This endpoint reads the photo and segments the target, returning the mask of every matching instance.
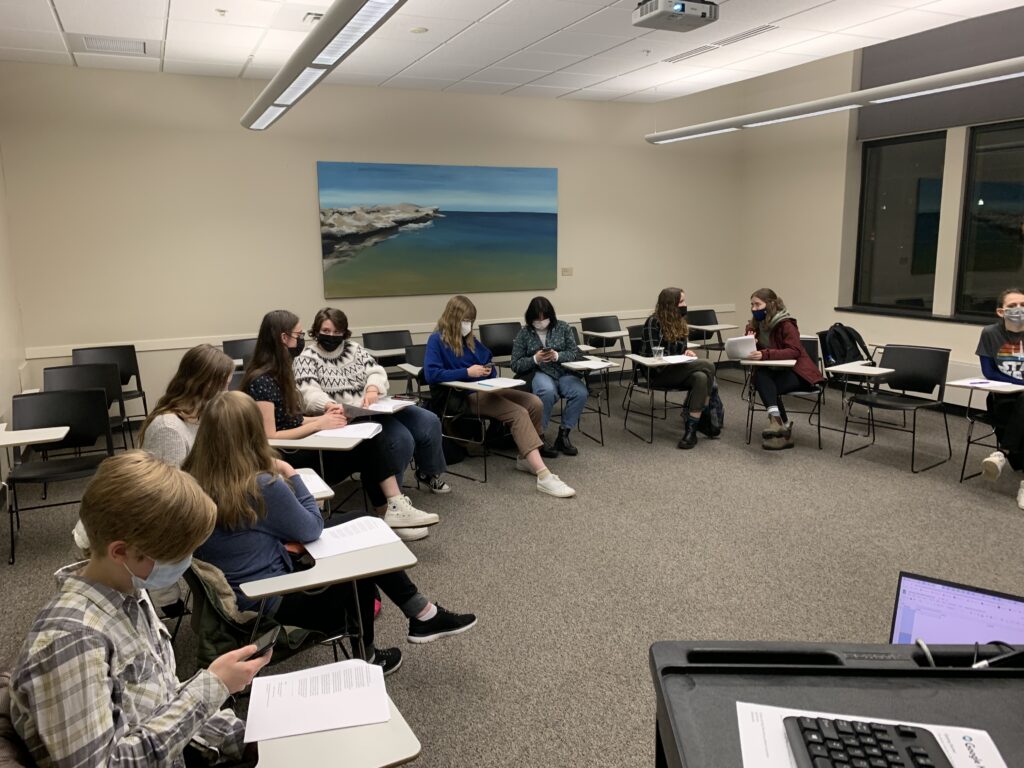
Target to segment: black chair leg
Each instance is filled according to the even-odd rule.
[[[12,482],[9,488],[11,495],[11,502],[8,506],[10,534],[10,547],[9,564],[13,565],[15,561],[15,552],[17,531],[20,529],[20,516],[18,512],[18,506],[16,485]]]

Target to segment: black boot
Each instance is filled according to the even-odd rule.
[[[579,451],[570,441],[570,428],[560,427],[558,431],[558,435],[554,444],[554,449],[559,451],[563,454],[569,456],[576,456]]]
[[[683,435],[677,444],[678,449],[693,449],[698,443],[697,421],[689,417],[686,421]]]
[[[710,411],[706,408],[702,411],[696,427],[698,432],[710,438],[718,438],[721,432],[721,428],[716,426],[710,415]]]
[[[543,443],[539,450],[540,454],[543,458],[556,458],[559,454],[555,446],[548,443],[546,438],[543,438]]]

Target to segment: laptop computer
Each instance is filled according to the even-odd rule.
[[[741,360],[747,358],[756,351],[756,339],[752,336],[740,336],[726,339],[724,351],[729,360]]]
[[[912,644],[919,638],[928,643],[941,645],[1001,642],[1012,644],[1024,644],[1024,597],[994,591],[905,572],[900,572],[889,641],[893,644]]]

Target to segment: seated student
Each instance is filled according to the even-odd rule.
[[[982,329],[976,351],[985,379],[1019,385],[1024,384],[1024,291],[1011,287],[1000,294],[996,313],[1001,320]],[[993,480],[998,478],[1008,461],[1013,470],[1024,470],[1024,395],[989,393],[987,397],[987,409],[992,420],[1000,448],[982,461],[982,469],[986,478]],[[1020,483],[1017,496],[1018,506],[1024,510],[1024,482]]]
[[[178,681],[171,639],[148,599],[146,590],[169,586],[190,566],[192,550],[210,535],[216,520],[216,508],[194,479],[139,449],[105,459],[85,489],[79,513],[92,545],[89,559],[57,571],[58,593],[37,616],[15,664],[11,680],[12,721],[37,766],[163,765],[173,767],[254,758],[254,745],[243,751],[244,723],[229,710],[221,708],[228,696],[242,691],[269,660],[269,655],[246,661],[256,648],[253,644],[225,654],[184,683]]]
[[[311,327],[312,344],[306,345],[294,362],[295,381],[303,398],[306,414],[323,414],[327,407],[336,404],[369,406],[388,393],[388,378],[386,372],[363,347],[352,340],[346,315],[338,309],[324,308],[316,314]],[[415,455],[417,466],[417,478],[434,493],[449,493],[452,488],[440,477],[447,469],[443,453],[440,421],[433,412],[417,406],[409,406],[392,415],[374,418],[381,424],[391,457],[397,467],[405,467]]]
[[[183,467],[217,504],[217,528],[196,551],[196,557],[221,569],[235,593],[240,610],[256,610],[259,603],[243,595],[240,584],[292,572],[294,566],[285,545],[292,542],[306,543],[318,539],[324,527],[322,515],[298,473],[288,464],[275,458],[264,434],[261,414],[252,400],[241,392],[226,392],[217,396],[206,409],[194,446]],[[357,581],[367,660],[382,666],[386,674],[399,668],[402,653],[396,648],[374,650],[374,583],[396,604],[409,620],[408,641],[422,643],[463,632],[476,624],[473,614],[457,615],[431,603],[419,592],[403,570]],[[314,593],[293,593],[268,601],[268,610],[282,624],[333,633],[343,632],[346,625],[345,607],[351,604],[352,591],[349,583],[340,583]],[[336,516],[341,523],[366,513]]]
[[[532,374],[531,389],[540,399],[543,405],[542,430],[546,431],[554,404],[560,396],[566,398],[557,437],[551,449],[569,456],[578,455],[578,450],[570,441],[570,431],[577,427],[588,397],[587,386],[579,375],[563,367],[562,363],[577,361],[582,357],[568,324],[558,320],[551,302],[546,297],[534,297],[525,311],[526,323],[514,340],[511,356],[511,367],[518,375],[525,376]]]
[[[345,426],[347,422],[342,405],[335,403],[326,404],[323,415],[304,418],[301,396],[296,385],[292,369],[293,361],[303,351],[305,334],[296,315],[286,310],[275,310],[266,314],[262,320],[254,352],[239,387],[257,402],[268,438],[298,439],[322,430]],[[372,505],[401,538],[408,541],[422,539],[429,534],[425,527],[439,522],[439,516],[416,509],[407,495],[403,495],[395,475],[404,468],[395,466],[390,458],[382,435],[361,442],[353,451],[324,451],[325,481],[332,485],[359,471],[362,484]],[[314,450],[283,451],[290,464],[297,466],[319,468],[320,455]]]
[[[713,438],[718,436],[721,430],[713,423],[708,408],[715,379],[715,365],[710,360],[698,359],[696,353],[688,349],[687,342],[689,329],[686,321],[687,307],[685,292],[679,288],[670,287],[660,290],[654,313],[646,319],[642,333],[642,355],[651,356],[655,346],[663,348],[665,355],[684,355],[695,358],[693,362],[675,365],[660,369],[650,369],[651,384],[658,387],[688,389],[687,412],[684,417],[684,432],[676,446],[681,449],[692,449],[698,444],[697,432]]]
[[[547,469],[541,456],[558,455],[544,448],[542,421],[543,406],[536,395],[513,389],[502,389],[491,392],[466,392],[441,386],[442,382],[461,381],[476,381],[495,377],[496,372],[491,363],[492,356],[489,350],[474,337],[472,325],[476,318],[476,308],[467,297],[458,295],[449,300],[433,334],[429,337],[425,353],[424,378],[432,387],[432,409],[442,414],[447,406],[452,412],[452,403],[462,401],[466,412],[496,419],[510,427],[519,453],[516,469],[536,475],[538,491],[562,498],[574,496],[575,491]]]
[[[796,319],[790,315],[781,298],[772,289],[758,289],[751,296],[752,319],[746,327],[746,334],[756,336],[757,350],[748,357],[754,360],[796,360],[795,367],[760,367],[753,370],[754,384],[768,414],[768,425],[762,433],[762,447],[767,450],[779,450],[793,447],[792,431],[793,423],[788,421],[780,395],[820,386],[825,382],[817,366],[807,353],[801,341]]]

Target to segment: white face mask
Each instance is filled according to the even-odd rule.
[[[472,331],[473,326],[471,322],[467,321],[462,321],[460,324],[460,328],[461,334],[463,338],[467,337]]]
[[[550,319],[544,319],[542,320],[537,320],[532,323],[535,330],[540,331],[546,330],[550,324]]]

